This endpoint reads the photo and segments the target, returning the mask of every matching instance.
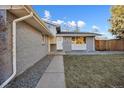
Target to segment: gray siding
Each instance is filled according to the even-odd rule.
[[[95,51],[95,44],[94,37],[86,37],[86,41],[87,51]]]
[[[42,39],[42,35],[40,31],[38,31],[34,28],[27,24],[23,22],[19,22],[18,24],[17,22],[17,49],[16,47],[17,51],[17,75],[21,74],[22,73],[27,69],[37,62],[38,61],[48,54],[48,43],[43,44]],[[7,79],[12,73],[12,54],[11,56],[12,50],[12,23],[13,21],[16,17],[10,13],[8,11],[7,13],[7,50],[5,54],[0,56],[0,60],[2,60],[2,62],[0,62],[0,83],[1,83]]]
[[[24,71],[35,63],[48,54],[48,44],[44,43],[46,44],[43,44],[41,34],[40,32],[30,26],[26,24],[21,22],[22,23],[18,23],[17,26],[17,75],[21,74]]]
[[[71,44],[72,46],[72,42],[71,38],[73,37],[63,37],[63,51],[72,51],[72,47]],[[86,45],[87,51],[95,51],[95,44],[94,37],[86,37]]]
[[[12,54],[11,56],[12,50],[12,48],[11,37],[12,39],[11,30],[12,29],[11,24],[12,18],[10,17],[7,17],[7,27],[6,25],[7,28],[5,32],[6,32],[6,37],[5,35],[6,39],[4,43],[7,43],[3,46],[7,48],[3,50],[5,51],[0,51],[1,52],[0,55],[0,84],[2,84],[7,78],[8,80],[8,78],[12,73]],[[9,16],[8,13],[7,14]],[[4,15],[6,16],[6,14]]]
[[[71,48],[72,42],[71,37],[63,37],[63,50],[66,51],[71,51],[72,49]]]

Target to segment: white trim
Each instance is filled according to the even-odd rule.
[[[74,50],[86,50],[87,48],[86,49],[86,44],[73,44],[71,46],[73,51]]]
[[[95,38],[93,38],[93,51],[95,51]]]

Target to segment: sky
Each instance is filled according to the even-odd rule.
[[[61,25],[62,25],[63,29],[66,29],[63,27],[67,26],[69,30],[70,28],[71,30],[75,29],[77,27],[79,28],[81,32],[96,32],[101,33],[105,36],[110,37],[108,38],[112,37],[111,33],[108,32],[108,30],[110,27],[110,22],[109,24],[108,20],[111,16],[110,10],[111,6],[107,5],[82,5],[78,6],[70,5],[62,5],[64,6],[58,5],[36,5],[32,6],[33,8],[40,17],[41,18],[48,20],[52,20],[52,21]]]

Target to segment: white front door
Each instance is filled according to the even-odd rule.
[[[63,50],[63,37],[57,37],[57,41],[56,39],[57,45],[57,50]]]

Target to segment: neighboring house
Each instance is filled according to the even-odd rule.
[[[15,77],[21,74],[27,69],[33,65],[51,52],[62,51],[66,52],[67,51],[78,50],[95,51],[95,43],[94,39],[96,35],[98,35],[99,34],[84,32],[61,32],[61,28],[60,25],[46,21],[41,20],[32,8],[33,7],[25,5],[27,6],[18,5],[18,6],[7,5],[5,6],[0,6],[0,11],[3,13],[4,17],[3,17],[6,21],[6,44],[7,52],[0,56],[1,63],[0,64],[0,85],[5,81],[12,75],[13,75],[14,70],[13,69],[13,64],[14,60],[13,57],[14,49],[12,53],[12,47],[15,47],[17,51],[16,54],[16,76],[13,77]],[[11,42],[14,40],[13,37],[15,34],[12,33],[16,30],[16,46],[12,46],[15,42]]]
[[[95,36],[98,35],[99,35],[99,34],[87,32],[58,32],[57,35],[57,50],[61,50],[66,52],[67,51],[79,50],[90,51],[95,51]]]

